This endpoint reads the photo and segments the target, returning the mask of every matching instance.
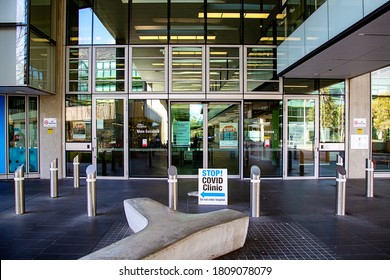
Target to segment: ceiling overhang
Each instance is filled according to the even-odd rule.
[[[356,25],[312,52],[279,74],[287,78],[316,78],[345,79],[355,77],[390,65],[390,12],[388,8],[378,16],[372,15],[364,19]]]

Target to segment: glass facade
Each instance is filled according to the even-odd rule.
[[[107,143],[116,143],[114,149],[118,150],[117,144],[122,140],[120,160],[128,161],[117,175],[130,177],[165,176],[165,169],[170,164],[177,166],[180,175],[198,175],[198,168],[218,168],[227,166],[230,175],[248,177],[251,164],[261,165],[264,177],[283,177],[283,164],[289,160],[283,158],[283,94],[314,95],[320,109],[308,108],[305,113],[314,120],[317,114],[321,125],[321,142],[344,143],[344,83],[340,81],[293,79],[285,81],[284,92],[280,92],[279,79],[277,72],[277,45],[285,35],[286,21],[291,30],[299,17],[303,19],[320,7],[323,1],[310,1],[301,6],[275,1],[246,1],[236,0],[220,2],[210,1],[106,1],[102,0],[88,1],[68,0],[67,33],[67,100],[66,129],[67,153],[82,152],[92,156],[91,163],[96,158],[100,174],[106,176],[117,176],[108,172],[115,160],[108,153]],[[101,133],[107,134],[116,124],[116,120],[107,125],[98,118],[100,102],[129,99],[124,115],[119,139],[103,141]],[[280,12],[283,7],[296,8],[295,15]],[[108,14],[123,14],[125,10],[129,13],[120,18],[109,19]],[[83,123],[83,133],[74,133],[75,127]],[[98,151],[103,142],[106,153],[105,157]],[[336,151],[321,150],[326,156]]]

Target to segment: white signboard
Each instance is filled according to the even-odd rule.
[[[368,149],[368,135],[365,135],[358,134],[354,135],[351,135],[351,149]]]
[[[227,148],[238,147],[238,124],[236,123],[220,123],[220,136],[219,134],[220,140],[220,148]]]
[[[365,118],[354,118],[353,125],[356,128],[365,128],[367,125],[367,119]]]
[[[55,118],[44,118],[43,121],[43,127],[57,127],[57,119]]]
[[[227,169],[199,169],[198,194],[198,205],[227,205],[228,203],[227,173]]]
[[[190,122],[188,121],[175,121],[177,122],[173,122],[172,126],[173,142],[173,146],[177,147],[181,146],[188,147],[190,143]]]

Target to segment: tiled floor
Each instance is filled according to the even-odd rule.
[[[366,198],[364,180],[347,180],[346,216],[335,216],[335,180],[284,181],[280,180],[261,180],[261,214],[259,218],[251,218],[246,244],[243,248],[222,257],[219,259],[264,259],[268,260],[313,259],[327,260],[332,259],[390,259],[390,179],[375,179],[375,198]],[[49,180],[25,179],[26,207],[26,214],[16,216],[14,206],[14,180],[0,180],[0,259],[76,259],[125,237],[132,233],[127,226],[122,203],[124,199],[145,196],[168,205],[168,188],[166,180],[97,180],[97,216],[91,218],[87,216],[86,185],[82,179],[80,189],[74,189],[72,179],[59,180],[59,198],[50,198]],[[179,179],[179,211],[194,213],[213,211],[227,206],[198,206],[196,198],[186,195],[197,188],[197,180]],[[241,211],[249,215],[249,181],[229,180],[229,208]]]

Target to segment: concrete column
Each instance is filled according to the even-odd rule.
[[[65,35],[65,24],[63,24],[65,19],[64,14],[64,0],[59,0],[57,3],[57,21],[58,23],[56,27],[57,32],[56,45],[55,71],[50,74],[55,75],[55,81],[56,85],[55,90],[55,94],[40,96],[40,104],[39,108],[40,112],[40,118],[39,122],[40,128],[40,177],[46,179],[50,178],[50,164],[53,158],[58,158],[58,178],[63,178],[63,160],[64,162],[63,147],[64,129],[62,115],[63,117],[63,110],[65,70],[65,53],[64,49]],[[51,128],[43,127],[43,122],[44,118],[56,118],[57,122],[57,126]]]
[[[349,178],[365,178],[365,159],[369,158],[371,147],[371,74],[369,73],[364,75],[350,79],[349,82],[349,115],[346,119],[348,122],[348,141],[346,147],[349,156],[348,157],[347,173]],[[368,137],[368,147],[364,149],[353,149],[353,145],[354,137],[358,137],[356,136]],[[353,124],[358,119],[363,119],[367,121],[365,126]]]

